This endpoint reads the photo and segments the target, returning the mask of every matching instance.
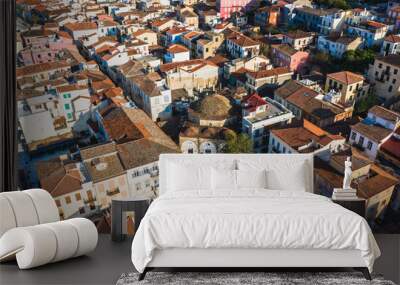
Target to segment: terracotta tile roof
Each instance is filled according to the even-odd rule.
[[[268,104],[266,100],[261,97],[256,93],[253,93],[253,94],[245,96],[242,101],[242,103],[246,104],[244,106],[248,111],[252,112],[256,110],[259,106],[267,105]]]
[[[385,37],[385,41],[395,43],[399,43],[400,41],[400,36],[398,35],[389,35]]]
[[[114,21],[110,20],[103,20],[99,22],[101,27],[113,27],[118,25],[118,23]]]
[[[233,42],[237,45],[243,47],[247,47],[259,45],[260,44],[256,41],[248,37],[243,34],[236,32],[232,32],[227,38],[228,40]]]
[[[34,30],[29,30],[21,33],[21,37],[25,38],[26,37],[47,37],[55,34],[55,32],[50,30],[42,29],[36,29]]]
[[[169,63],[160,65],[160,71],[163,72],[167,72],[173,70],[177,68],[184,67],[192,66],[191,70],[192,72],[206,65],[217,66],[212,62],[207,60],[201,59],[192,59],[194,60],[190,60],[179,62]]]
[[[70,64],[66,61],[57,61],[53,62],[48,62],[30,65],[17,68],[16,73],[17,77],[21,76],[25,76],[34,75],[34,74],[52,70],[60,69],[64,69],[70,67]]]
[[[115,87],[108,89],[105,93],[105,95],[109,98],[121,96],[123,95],[123,90],[119,87]]]
[[[384,24],[379,22],[368,20],[370,21],[367,21],[361,24],[364,24],[370,27],[377,29],[382,28],[388,26]]]
[[[82,182],[80,172],[76,167],[75,163],[65,165],[58,159],[52,159],[54,160],[43,161],[37,162],[36,168],[38,175],[41,187],[50,193],[52,197],[56,197],[64,195],[80,190]]]
[[[380,150],[400,160],[400,138],[393,135],[388,139],[388,140],[381,145]]]
[[[70,84],[72,85],[68,85],[56,87],[57,92],[60,93],[68,92],[78,90],[88,89],[88,85],[86,84],[78,85],[80,84]]]
[[[297,81],[293,80],[289,80],[282,85],[282,86],[275,90],[274,94],[277,96],[278,96],[283,99],[285,99],[296,91],[302,88],[304,86]]]
[[[318,149],[318,145],[325,146],[335,140],[341,140],[344,142],[345,138],[336,135],[332,135],[323,130],[317,126],[306,120],[305,119],[302,127],[292,127],[280,129],[275,129],[271,130],[272,133],[291,147],[301,153],[308,153]],[[312,142],[316,142],[317,146],[312,145],[306,148],[303,148]]]
[[[314,161],[314,171],[315,175],[321,178],[327,182],[332,188],[341,188],[342,186],[343,179],[343,175],[340,173],[326,162],[315,156]]]
[[[170,46],[167,50],[168,53],[176,53],[189,52],[189,49],[188,49],[184,46],[178,44],[174,44]]]
[[[165,32],[168,34],[174,35],[176,34],[180,34],[190,31],[188,30],[184,27],[173,27],[169,29]]]
[[[267,70],[261,70],[254,72],[248,72],[248,74],[252,77],[256,79],[272,77],[273,76],[277,76],[281,75],[288,74],[292,73],[288,67],[279,67],[275,68]]]
[[[145,137],[148,134],[143,134],[137,126],[133,125],[129,118],[123,110],[122,108],[115,107],[107,109],[102,115],[104,127],[109,137],[113,140],[118,143],[123,143],[128,141],[135,140]]]
[[[107,89],[115,87],[114,83],[109,79],[104,79],[106,80],[96,81],[91,83],[91,86],[94,91],[95,92],[99,92],[107,90]]]
[[[301,109],[305,109],[308,103],[313,100],[317,95],[318,97],[318,92],[304,86],[302,86],[302,87],[291,94],[287,97],[286,98],[287,101]]]
[[[155,21],[151,22],[151,26],[158,27],[159,27],[169,22],[170,21],[174,20],[173,19],[167,18],[165,19],[153,20]]]
[[[378,174],[363,181],[359,183],[357,191],[357,195],[366,199],[368,199],[378,194],[383,191],[384,191],[398,183],[397,179],[393,177],[390,177]]]
[[[63,26],[69,30],[74,31],[91,30],[97,29],[97,24],[94,22],[77,22],[73,23],[68,23]]]
[[[352,170],[354,171],[365,167],[372,164],[373,162],[368,158],[357,150],[356,148],[352,147],[345,150],[335,153],[331,155],[331,161],[335,162],[338,165],[340,165],[344,167],[344,163],[347,159],[347,157],[351,156],[352,166]]]
[[[146,164],[157,161],[161,153],[175,153],[179,152],[179,148],[142,110],[130,108],[122,108],[128,117],[132,125],[140,126],[140,130],[148,134],[143,138],[117,145],[117,147],[121,160],[126,169],[134,168]]]
[[[98,152],[99,156],[89,161],[85,161],[84,164],[94,184],[95,183],[112,178],[117,176],[124,175],[125,171],[119,158],[117,153],[109,154],[105,155]]]
[[[390,134],[391,132],[392,131],[385,128],[375,125],[368,125],[362,122],[352,126],[351,128],[374,142],[381,143],[383,139],[387,138]]]
[[[155,32],[148,29],[140,29],[138,30],[132,34],[134,37],[138,37],[139,36],[147,33],[156,34]]]
[[[361,75],[348,71],[342,71],[340,72],[328,74],[327,75],[328,78],[331,78],[337,81],[348,85],[349,84],[353,84],[358,83],[364,80],[364,77]]]
[[[287,44],[281,44],[277,45],[271,45],[272,48],[281,53],[283,53],[291,57],[292,56],[299,52],[300,51],[295,50],[294,48]]]
[[[386,120],[394,123],[398,120],[400,120],[400,114],[393,111],[385,108],[381,106],[376,105],[369,109],[368,113],[370,113],[378,117],[382,118]]]
[[[224,63],[228,62],[230,60],[225,57],[219,54],[216,54],[215,56],[207,58],[208,61],[211,62],[220,67],[223,67]]]
[[[296,30],[294,31],[290,31],[285,34],[285,36],[286,36],[293,39],[300,39],[309,37],[313,37],[313,33],[312,32],[308,32],[300,30]]]
[[[116,147],[114,142],[109,142],[107,143],[99,144],[86,147],[82,148],[80,148],[80,152],[82,160],[89,160],[103,154],[108,154],[112,153],[116,151]]]
[[[71,39],[72,39],[71,35],[68,33],[64,31],[57,31],[57,35],[60,37]]]
[[[314,98],[310,100],[306,102],[308,103],[304,105],[303,110],[307,113],[317,118],[322,120],[323,119],[335,117],[337,115],[344,113],[345,111],[344,109],[332,104],[332,103],[321,100]]]
[[[201,33],[196,31],[192,31],[187,33],[182,37],[189,40],[197,36],[199,36],[203,34]]]
[[[394,54],[390,54],[386,56],[379,56],[375,58],[376,60],[384,62],[384,63],[398,67],[400,67],[400,55]],[[375,61],[375,65],[376,63],[378,61]]]

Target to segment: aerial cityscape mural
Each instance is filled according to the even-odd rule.
[[[88,217],[94,221],[100,232],[110,232],[111,199],[143,196],[156,197],[158,193],[158,158],[161,153],[284,153],[288,154],[311,153],[314,157],[314,192],[331,198],[335,188],[342,188],[347,158],[351,163],[350,185],[365,203],[365,216],[374,232],[400,234],[400,5],[399,1],[286,0],[17,0],[17,86],[19,158],[19,188],[44,188],[55,199],[61,219],[81,216]]]

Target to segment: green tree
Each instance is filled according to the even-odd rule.
[[[373,49],[356,49],[358,50],[353,50],[347,51],[343,54],[343,58],[337,63],[341,65],[342,69],[351,71],[363,73],[367,68],[368,70],[369,65],[373,63],[375,57],[375,53]]]
[[[366,115],[369,109],[375,105],[379,104],[379,100],[377,96],[372,92],[369,93],[369,94],[357,102],[354,107],[354,114],[357,115],[362,115],[360,116]]]
[[[226,145],[224,149],[225,154],[226,153],[251,153],[253,150],[252,145],[253,145],[251,140],[249,136],[243,133],[237,134],[233,132],[226,136]]]

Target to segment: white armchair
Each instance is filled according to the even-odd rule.
[[[0,193],[0,262],[16,258],[18,265],[20,269],[27,269],[62,260],[83,255],[95,249],[98,239],[98,235],[96,227],[90,220],[82,218],[76,218],[63,221],[60,221],[58,211],[55,202],[49,193],[42,189],[30,189],[30,190]]]

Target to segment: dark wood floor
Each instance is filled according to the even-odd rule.
[[[0,265],[0,285],[27,284],[115,284],[119,277],[122,273],[135,271],[131,262],[130,253],[131,239],[120,243],[115,243],[111,241],[109,235],[100,235],[97,249],[87,256],[77,258],[43,266],[38,268],[27,270],[19,270],[15,262],[11,262]],[[391,280],[398,284],[400,281],[400,235],[377,235],[376,238],[381,249],[382,253],[382,257],[377,260],[375,266],[375,272],[379,273],[384,275],[385,279]]]
[[[91,253],[87,256],[83,256],[36,268],[27,270],[19,270],[15,262],[4,263],[0,265],[0,285],[29,284],[83,284],[115,284],[122,273],[130,272],[134,271],[130,256],[131,248],[131,240],[127,240],[119,243],[112,242],[109,235],[99,235],[99,241],[96,250]]]

